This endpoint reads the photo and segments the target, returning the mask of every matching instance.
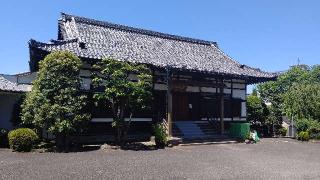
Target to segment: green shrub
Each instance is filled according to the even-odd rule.
[[[7,139],[8,135],[7,137],[8,133],[8,130],[4,129],[5,128],[0,128],[0,147],[7,147],[8,145],[8,137]]]
[[[320,122],[316,121],[318,120],[309,119],[303,118],[305,119],[298,119],[296,122],[297,130],[298,132],[303,131],[317,130],[320,131]]]
[[[280,135],[282,136],[286,136],[287,134],[287,129],[283,127],[278,130]]]
[[[298,133],[298,140],[305,141],[309,141],[310,137],[309,132],[305,131],[302,131]]]
[[[38,141],[38,137],[36,133],[32,130],[28,128],[18,128],[20,129],[16,129],[9,132],[8,136],[10,148],[14,150],[14,151],[23,152],[27,152],[31,151],[32,148],[36,141]]]
[[[164,126],[164,125],[159,123],[154,126],[154,130],[155,140],[156,146],[160,147],[164,147],[167,144],[168,138],[165,127]]]
[[[311,135],[313,135],[320,134],[320,123],[317,121],[312,121],[309,126],[308,131],[310,134]]]
[[[316,121],[318,120],[306,119],[299,119],[301,120],[297,120],[296,124],[298,132],[300,132],[304,131],[309,133],[310,137],[310,138],[315,139],[319,139],[320,133],[320,122]]]
[[[307,131],[310,125],[310,120],[308,119],[298,119],[296,122],[297,131],[299,132],[303,131]]]

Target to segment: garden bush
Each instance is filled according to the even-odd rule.
[[[154,130],[155,140],[156,146],[161,147],[165,147],[167,143],[168,139],[167,134],[165,128],[163,124],[159,123],[154,126]]]
[[[10,148],[14,150],[14,151],[23,152],[30,152],[34,144],[38,141],[38,137],[36,133],[31,129],[27,128],[21,128],[10,131],[8,134],[8,137]]]
[[[0,147],[7,147],[8,145],[8,135],[7,137],[8,133],[8,130],[4,129],[5,128],[0,128]]]
[[[299,121],[298,119],[296,123],[298,132],[303,132],[301,131],[308,132],[310,138],[315,139],[320,139],[320,122],[316,121],[318,120],[306,119],[300,119]]]
[[[299,132],[303,131],[307,131],[310,125],[309,119],[298,119],[296,122],[297,131]]]
[[[296,122],[297,130],[298,132],[303,131],[308,131],[312,130],[310,131],[319,130],[320,132],[320,122],[316,121],[318,120],[309,119],[303,118],[305,119],[298,119]]]
[[[309,126],[308,128],[308,132],[311,134],[309,135],[318,134],[320,133],[320,123],[317,121],[312,121]]]
[[[90,116],[86,105],[88,101],[86,95],[81,90],[81,78],[79,75],[82,64],[82,61],[72,53],[64,51],[55,51],[45,57],[45,59],[39,62],[39,70],[36,78],[33,82],[32,91],[27,93],[24,101],[22,104],[21,115],[21,119],[24,126],[29,126],[46,131],[53,134],[57,137],[61,137],[62,142],[67,142],[66,139],[67,135],[80,132],[85,128],[90,119]],[[68,148],[68,143],[58,143],[60,151],[61,150]]]
[[[287,135],[287,129],[283,127],[278,130],[280,135],[283,136],[283,137]]]
[[[298,133],[298,140],[305,141],[309,141],[310,137],[309,132],[305,131],[302,131]]]

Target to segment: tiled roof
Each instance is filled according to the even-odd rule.
[[[33,86],[26,84],[17,84],[15,81],[11,80],[16,78],[16,76],[8,75],[0,75],[0,93],[1,91],[10,92],[26,92],[31,91],[31,87]],[[11,77],[10,79],[7,77]]]
[[[59,22],[59,40],[51,41],[51,43],[41,43],[31,39],[29,43],[31,50],[33,48],[49,52],[60,50],[68,50],[80,57],[100,60],[107,57],[129,62],[150,64],[159,67],[169,67],[186,70],[239,77],[258,78],[268,80],[276,77],[275,74],[262,71],[239,63],[221,51],[215,42],[201,40],[162,33],[109,23],[71,15],[63,14]]]

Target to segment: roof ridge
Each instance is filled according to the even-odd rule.
[[[213,45],[217,47],[217,42],[204,40],[176,35],[150,30],[139,28],[124,25],[113,23],[109,23],[111,22],[97,20],[80,16],[77,16],[68,14],[61,12],[61,16],[63,21],[72,20],[73,17],[77,23],[78,20],[78,22],[96,25],[99,26],[111,28],[115,29],[119,29],[125,31],[152,36],[169,39],[181,41],[185,41],[185,42],[201,44],[206,45]]]
[[[52,39],[49,41],[55,44],[63,44],[75,42],[79,42],[79,38],[74,38],[72,39],[60,40],[56,40]]]
[[[80,41],[77,39],[79,38],[73,38],[75,39],[59,40],[51,40],[49,41],[53,43],[46,43],[42,42],[32,39],[29,40],[28,44],[31,46],[35,46],[50,45],[59,45],[71,43]]]
[[[13,74],[15,76],[22,76],[31,74],[33,72],[27,71],[23,72],[21,72]]]

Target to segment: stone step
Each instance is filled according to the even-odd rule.
[[[185,138],[183,139],[202,139],[211,138],[216,136],[219,135],[219,131],[211,124],[209,122],[203,121],[179,121],[173,123],[173,136]]]

